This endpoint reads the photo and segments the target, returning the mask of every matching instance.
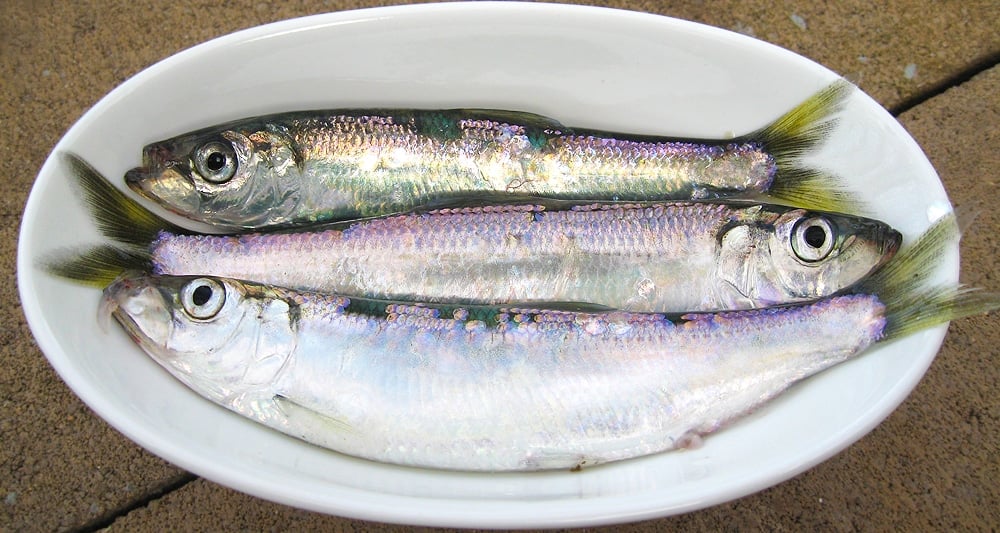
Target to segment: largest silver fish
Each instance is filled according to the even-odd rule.
[[[210,400],[280,431],[341,452],[378,461],[444,469],[507,471],[582,467],[686,446],[773,398],[795,382],[863,352],[871,344],[968,313],[997,308],[997,297],[973,298],[952,290],[914,290],[913,273],[926,267],[927,254],[910,254],[892,276],[873,277],[889,294],[864,293],[830,299],[806,306],[729,313],[688,315],[674,321],[655,314],[603,313],[399,304],[306,293],[217,278],[143,278],[118,280],[105,291],[104,312],[113,314],[140,346],[177,378]]]
[[[856,208],[825,174],[804,164],[800,158],[824,138],[833,123],[831,118],[851,88],[843,80],[825,88],[763,129],[734,139],[690,140],[568,128],[548,118],[532,114],[489,110],[338,110],[295,112],[245,119],[192,132],[145,147],[142,166],[127,172],[126,183],[139,193],[184,216],[227,230],[259,229],[398,213],[421,207],[469,205],[509,195],[588,200],[654,201],[723,198],[764,199],[811,209],[851,213]]]
[[[159,229],[168,227],[166,221],[136,215],[142,210],[81,160],[69,156],[67,161],[75,171],[100,227],[110,235],[134,235],[133,243],[142,245],[143,264],[124,262],[105,276],[112,279],[129,266],[150,268],[157,274],[231,277],[299,289],[366,297],[415,301],[490,304],[514,302],[582,302],[631,311],[668,312],[736,310],[812,300],[835,293],[857,282],[895,253],[901,236],[883,223],[869,219],[764,205],[739,206],[707,203],[562,205],[549,209],[539,205],[498,206],[401,215],[352,223],[341,229],[231,236],[181,235]],[[84,259],[62,265],[62,272],[83,269]],[[76,278],[91,279],[92,270]]]

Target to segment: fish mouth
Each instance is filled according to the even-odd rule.
[[[201,209],[201,196],[190,177],[176,165],[165,165],[149,167],[136,167],[126,172],[124,179],[127,186],[141,196],[157,203],[169,210],[183,216],[189,217]]]
[[[844,234],[848,235],[843,246],[847,247],[853,242],[864,243],[864,247],[878,258],[872,266],[872,270],[883,265],[894,257],[902,245],[902,234],[889,225],[881,221],[864,218],[851,220],[847,219],[845,223],[843,218],[838,224]]]
[[[103,331],[107,331],[108,325],[113,316],[133,340],[148,349],[152,353],[162,353],[172,332],[172,323],[168,297],[155,284],[151,283],[152,278],[145,276],[134,278],[123,277],[111,283],[103,292],[98,313],[98,321]]]
[[[878,225],[875,231],[874,240],[879,244],[878,252],[880,259],[876,267],[883,265],[895,255],[901,246],[902,242],[902,234],[896,230],[886,226]]]

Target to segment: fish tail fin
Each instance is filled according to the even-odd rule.
[[[1000,309],[1000,293],[983,291],[975,288],[959,286],[955,287],[936,287],[919,291],[904,298],[898,298],[886,303],[886,326],[883,332],[883,340],[906,336],[912,333],[957,319],[975,315],[984,314]]]
[[[946,245],[959,237],[961,216],[957,220],[955,213],[950,213],[937,221],[911,245],[903,249],[892,259],[858,285],[854,292],[876,294],[885,306],[886,325],[883,331],[882,340],[897,338],[956,319],[990,312],[1000,308],[1000,293],[989,292],[959,285],[953,286],[925,286],[931,271],[929,267],[945,250]]]
[[[63,251],[42,260],[41,266],[51,274],[78,282],[82,284],[103,289],[125,272],[130,271],[152,271],[152,261],[148,252],[128,249],[110,245],[101,245],[79,250]]]
[[[114,186],[89,164],[73,153],[63,153],[63,159],[70,168],[84,197],[85,203],[99,230],[104,236],[124,245],[139,249],[146,249],[161,231],[183,234],[188,232],[155,214]]]
[[[842,78],[822,89],[770,124],[749,137],[761,143],[775,159],[777,171],[768,193],[769,198],[807,209],[840,212],[858,212],[863,204],[856,196],[839,186],[835,177],[821,171],[803,165],[802,158],[825,140],[838,122],[833,115],[841,110],[846,99],[855,86]]]

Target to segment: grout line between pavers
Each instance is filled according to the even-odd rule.
[[[118,519],[123,517],[136,510],[144,508],[154,501],[180,489],[199,478],[193,474],[186,472],[177,478],[150,492],[145,495],[108,512],[97,518],[75,528],[69,529],[67,533],[92,533],[109,527]]]
[[[950,89],[963,84],[979,74],[1000,65],[1000,51],[996,51],[983,57],[956,74],[942,81],[888,109],[891,115],[897,118],[902,114],[945,92]]]

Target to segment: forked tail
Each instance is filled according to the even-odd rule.
[[[43,259],[41,266],[50,273],[88,285],[104,288],[125,271],[136,270],[148,271],[151,267],[150,246],[160,232],[165,231],[177,234],[186,234],[190,232],[156,215],[115,187],[90,165],[74,154],[66,153],[63,158],[83,195],[86,206],[101,234],[115,241],[115,245],[107,244],[80,249],[64,250]]]
[[[837,121],[834,115],[841,110],[846,99],[855,88],[850,82],[842,79],[827,86],[764,128],[746,137],[761,143],[766,151],[775,159],[777,170],[773,183],[766,195],[769,199],[802,208],[833,212],[858,213],[863,203],[853,194],[842,188],[835,177],[805,165],[802,159],[824,141],[836,125]]]

